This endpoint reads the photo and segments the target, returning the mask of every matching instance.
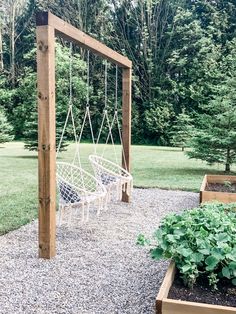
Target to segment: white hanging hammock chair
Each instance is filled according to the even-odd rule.
[[[78,145],[80,142],[87,117],[89,118],[89,122],[91,127],[91,121],[89,109],[89,104],[87,103],[85,114],[78,141],[77,137],[73,112],[72,93],[72,46],[71,44],[70,53],[70,96],[67,115],[63,130],[61,136],[57,151],[57,156],[58,156],[68,122],[70,115],[72,122],[74,136],[77,148],[74,158],[73,163],[61,162],[57,162],[57,184],[59,196],[59,224],[62,224],[63,213],[65,213],[65,209],[69,209],[69,225],[71,223],[74,211],[77,217],[81,211],[81,220],[84,221],[89,219],[89,212],[92,204],[95,209],[97,206],[97,216],[103,208],[106,208],[107,192],[104,186],[92,175],[83,169],[82,169],[81,165],[79,149]],[[78,159],[79,165],[75,165],[76,158]],[[88,54],[88,63],[89,61],[89,52]]]
[[[123,143],[119,121],[118,112],[118,104],[117,100],[118,88],[118,68],[116,65],[115,96],[115,109],[112,121],[110,122],[107,109],[107,61],[105,64],[105,105],[103,117],[101,125],[96,143],[95,150],[95,154],[90,155],[89,159],[92,165],[96,179],[106,188],[107,192],[107,201],[111,200],[115,193],[117,201],[122,199],[122,192],[126,192],[127,196],[131,196],[132,191],[133,187],[133,178],[131,174],[126,170],[127,166],[123,147]],[[115,155],[116,163],[104,158],[105,147],[102,156],[98,156],[96,153],[96,147],[99,143],[100,138],[105,121],[107,123],[108,129],[108,135],[106,139],[106,143],[107,145],[110,138]],[[125,169],[119,165],[112,133],[112,130],[115,123],[117,124],[119,136],[122,148],[122,154],[126,169]]]
[[[107,189],[108,195],[108,202],[113,192],[116,193],[117,200],[122,200],[122,192],[126,192],[129,197],[132,191],[133,185],[133,179],[130,173],[120,166],[100,156],[96,155],[89,155],[89,159],[91,163],[96,177],[99,182]]]
[[[62,221],[62,211],[66,208],[70,209],[69,222],[70,225],[74,209],[77,217],[79,213],[79,209],[81,209],[81,219],[82,221],[86,218],[88,221],[89,217],[90,204],[97,204],[97,216],[103,208],[106,200],[107,192],[103,185],[93,176],[83,169],[75,165],[64,162],[57,162],[57,183],[59,194],[59,201],[60,211],[59,218],[60,224]]]

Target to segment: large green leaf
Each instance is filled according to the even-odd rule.
[[[217,257],[211,256],[209,256],[205,259],[205,263],[207,264],[206,270],[210,271],[214,270],[214,269],[217,265],[219,263],[219,259],[215,258]]]

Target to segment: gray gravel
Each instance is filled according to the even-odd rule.
[[[77,314],[137,314],[153,314],[155,298],[167,267],[167,262],[158,262],[151,260],[146,249],[137,246],[135,242],[138,234],[143,233],[150,236],[158,225],[161,218],[170,211],[176,211],[186,208],[192,208],[198,204],[198,194],[178,191],[167,191],[156,189],[134,189],[132,204],[113,204],[107,212],[103,212],[99,218],[92,219],[85,225],[76,225],[69,229],[65,225],[57,229],[57,256],[51,260],[42,260],[37,258],[37,225],[36,221],[4,236],[0,237],[0,313],[9,314],[19,313],[30,314],[54,314],[70,313]]]

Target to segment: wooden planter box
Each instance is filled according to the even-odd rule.
[[[232,183],[236,183],[236,176],[218,175],[205,175],[201,186],[200,193],[200,203],[208,202],[213,201],[215,200],[220,202],[227,203],[236,202],[236,193],[220,192],[210,191],[206,191],[207,184],[210,183],[224,183],[225,181],[229,181]]]
[[[175,265],[172,261],[169,266],[166,274],[158,294],[156,301],[156,314],[231,314],[236,313],[236,307],[232,307],[215,305],[193,302],[177,300],[169,299],[168,294],[174,280],[175,275],[176,271]]]

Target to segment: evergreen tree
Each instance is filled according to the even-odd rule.
[[[3,110],[1,108],[0,110],[0,144],[3,143],[11,141],[13,138],[12,132],[13,128],[12,127],[8,122],[5,114]]]
[[[192,120],[189,115],[186,114],[184,108],[181,113],[178,115],[170,133],[170,142],[173,146],[182,148],[182,152],[187,146],[188,148],[188,143],[190,139],[193,134],[193,131]]]
[[[203,160],[210,164],[219,163],[224,164],[226,172],[230,171],[230,166],[236,162],[236,76],[232,76],[225,81],[219,88],[218,95],[207,105],[203,107],[206,113],[199,115],[200,123],[200,127],[191,141],[192,151],[187,153],[190,158],[195,158]]]

